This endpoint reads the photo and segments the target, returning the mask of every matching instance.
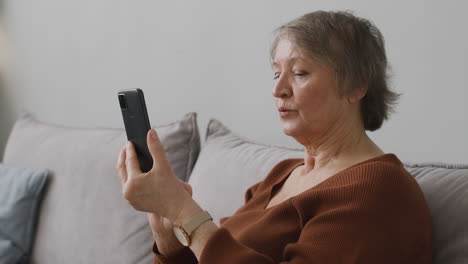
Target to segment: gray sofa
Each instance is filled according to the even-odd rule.
[[[41,205],[31,259],[31,263],[43,264],[72,263],[152,263],[152,236],[145,214],[132,209],[121,196],[121,191],[115,168],[118,151],[126,141],[125,132],[121,129],[97,128],[73,128],[39,122],[26,113],[15,124],[6,147],[3,162],[5,166],[48,168],[50,172],[49,179]],[[177,176],[192,185],[195,199],[218,221],[222,217],[231,215],[242,205],[246,189],[263,178],[276,163],[287,158],[304,157],[301,150],[262,144],[251,141],[232,132],[219,121],[212,119],[207,127],[204,147],[200,149],[200,140],[195,113],[189,113],[181,119],[169,124],[156,127],[164,145],[169,159]],[[432,213],[434,236],[434,263],[468,263],[468,170],[468,166],[437,163],[404,163],[407,169],[420,184]]]

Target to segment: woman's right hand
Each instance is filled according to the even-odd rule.
[[[148,219],[153,233],[153,237],[156,243],[158,249],[161,255],[167,256],[172,254],[180,250],[184,247],[178,240],[175,236],[173,230],[173,223],[168,219],[157,214],[153,213],[147,213]],[[182,185],[187,192],[192,196],[192,189],[190,185],[181,180],[179,180]]]

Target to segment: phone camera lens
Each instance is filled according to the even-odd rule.
[[[119,94],[118,96],[121,109],[125,109],[127,108],[126,99],[125,101],[125,96],[123,94]]]

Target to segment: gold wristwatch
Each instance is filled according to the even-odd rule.
[[[174,225],[173,230],[175,235],[182,245],[186,246],[190,246],[191,242],[191,235],[199,226],[208,221],[212,220],[212,218],[207,211],[202,211],[192,216],[188,222],[184,224],[180,225]]]

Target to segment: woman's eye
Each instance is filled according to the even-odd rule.
[[[275,74],[273,78],[275,80],[279,79],[280,74],[279,76],[279,74]]]
[[[305,76],[309,73],[305,72],[297,72],[293,74],[296,76]]]

